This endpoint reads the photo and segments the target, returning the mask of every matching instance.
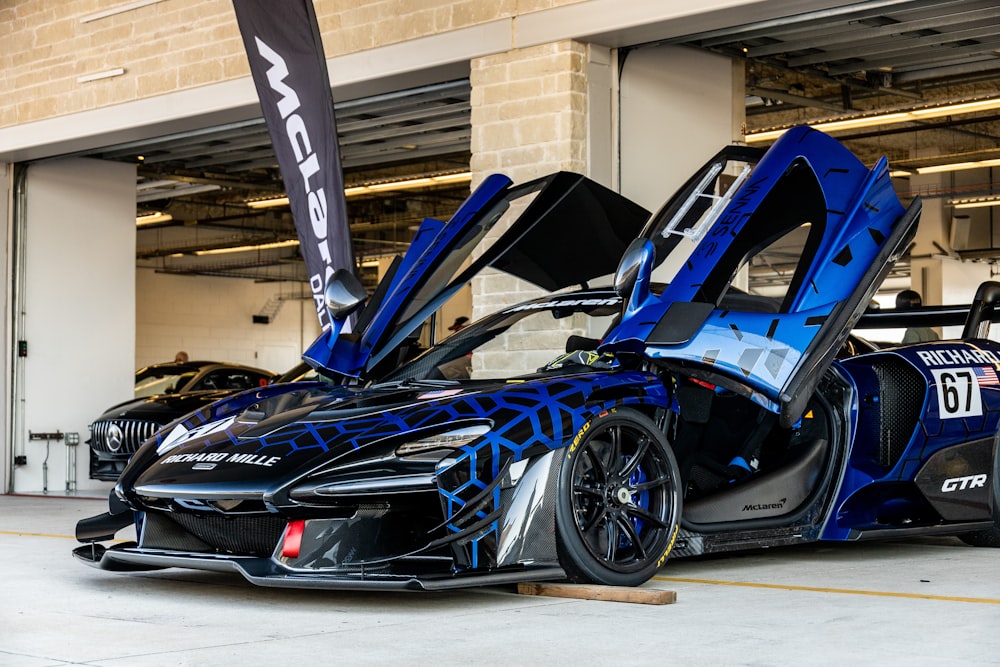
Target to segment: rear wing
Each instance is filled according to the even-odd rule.
[[[855,325],[854,329],[885,329],[915,327],[963,326],[962,339],[985,338],[989,332],[989,324],[1000,321],[1000,282],[986,281],[978,288],[973,304],[963,305],[927,306],[906,310],[878,310],[865,312]]]

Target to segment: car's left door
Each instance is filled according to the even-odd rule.
[[[806,127],[787,132],[759,161],[743,147],[719,154],[655,217],[620,269],[627,301],[622,323],[606,338],[605,349],[639,352],[665,366],[674,366],[732,388],[779,413],[786,427],[798,419],[819,380],[884,277],[914,234],[920,208],[918,199],[906,211],[895,194],[884,159],[869,170],[835,139]],[[783,278],[765,297],[735,296],[740,278],[764,264]],[[668,283],[659,295],[648,287],[657,280]],[[662,266],[668,275],[656,275]]]

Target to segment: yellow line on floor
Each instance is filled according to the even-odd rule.
[[[814,592],[914,599],[926,599],[931,600],[985,604],[1000,604],[1000,599],[978,598],[878,591],[787,585],[731,581],[655,576],[652,580],[667,582],[730,586],[781,590]],[[10,531],[0,530],[0,535],[26,536],[65,539],[75,539],[73,536],[19,531]]]
[[[12,531],[0,530],[0,535],[28,536],[35,537],[62,538],[60,539],[75,539],[74,536],[55,534],[38,533],[23,531]]]
[[[978,598],[880,591],[875,591],[804,586],[729,581],[655,576],[653,580],[666,582],[732,586],[781,590],[818,592],[854,595],[860,595],[914,599],[926,599],[931,600],[985,604],[1000,604],[1000,599]]]

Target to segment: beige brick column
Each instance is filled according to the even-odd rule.
[[[587,154],[587,45],[571,41],[564,41],[476,59],[471,62],[471,140],[473,187],[490,173],[502,173],[519,184],[561,169],[585,173]],[[529,298],[539,292],[533,286],[497,272],[478,279],[473,285],[474,316],[490,312],[500,306]]]
[[[572,41],[564,41],[476,59],[471,62],[472,110],[471,168],[477,179],[494,172],[503,172],[519,183],[560,169],[582,171],[586,163],[587,72],[587,45]]]
[[[560,170],[588,173],[589,116],[591,48],[579,42],[562,41],[476,59],[471,62],[472,110],[471,166],[474,186],[490,173],[501,173],[520,183]],[[488,271],[472,282],[473,317],[477,317],[543,293],[533,285],[500,272]],[[569,333],[588,333],[574,330],[571,322],[559,322],[567,326],[555,331],[534,331],[523,337],[523,348],[518,350],[543,364],[561,350]],[[489,355],[477,353],[474,357],[474,369],[480,376],[502,374],[502,369],[490,367]],[[494,229],[494,236],[503,230]]]

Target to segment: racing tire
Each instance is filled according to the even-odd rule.
[[[680,523],[682,499],[681,476],[672,450],[664,435],[650,418],[633,409],[618,409],[600,414],[585,425],[565,452],[558,475],[556,507],[556,538],[560,564],[571,582],[636,587],[651,578],[666,560],[676,538]]]

